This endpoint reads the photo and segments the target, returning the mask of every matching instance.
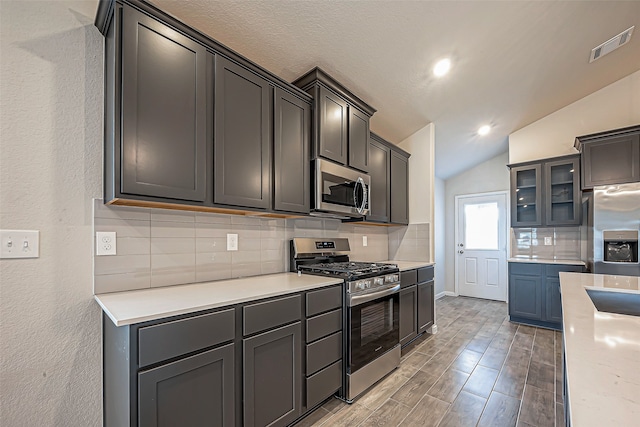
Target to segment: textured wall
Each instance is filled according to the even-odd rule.
[[[4,229],[40,229],[40,259],[0,260],[0,426],[96,426],[101,424],[101,330],[100,309],[93,300],[91,290],[92,218],[91,199],[101,195],[101,175],[103,38],[92,24],[97,2],[35,1],[3,1],[0,6],[0,227]]]
[[[508,191],[510,186],[509,173],[507,166],[508,154],[506,152],[471,169],[445,181],[445,202],[446,206],[445,243],[446,270],[445,275],[445,291],[453,292],[455,287],[455,225],[455,196],[460,195],[499,191],[504,190]]]
[[[509,163],[513,163],[577,153],[573,147],[575,137],[579,136],[633,125],[640,123],[640,70],[605,87],[509,135]]]

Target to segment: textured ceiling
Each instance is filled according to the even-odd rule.
[[[398,143],[430,122],[436,124],[436,176],[446,179],[507,150],[508,134],[640,69],[640,1],[497,1],[329,1],[325,0],[285,1],[152,0],[154,4],[285,79],[292,81],[315,66],[321,67],[378,110],[372,119],[371,129],[392,142]],[[591,49],[635,24],[635,33],[628,44],[593,63],[588,63]],[[445,78],[435,79],[430,72],[434,63],[445,55],[452,58],[453,68]],[[480,137],[474,133],[483,123],[491,123],[494,128],[488,136]]]

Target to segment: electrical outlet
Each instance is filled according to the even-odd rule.
[[[96,232],[96,256],[117,255],[116,246],[116,232]]]
[[[544,245],[552,245],[552,237],[544,237]]]
[[[227,251],[237,251],[238,249],[238,234],[227,234]]]
[[[362,236],[362,241],[363,247],[367,247],[368,245],[368,237],[366,236]]]
[[[0,254],[0,258],[6,259],[13,258],[39,258],[39,230],[0,230],[0,243],[1,247]]]

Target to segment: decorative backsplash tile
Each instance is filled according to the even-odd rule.
[[[294,237],[345,237],[349,239],[351,250],[351,259],[361,261],[380,261],[389,260],[420,261],[429,260],[429,224],[420,224],[403,227],[364,226],[357,223],[343,223],[339,220],[318,218],[279,219],[207,213],[104,205],[101,199],[94,201],[94,231],[116,231],[117,256],[94,256],[94,293],[103,293],[275,273],[289,271],[289,240]],[[238,234],[238,251],[226,251],[226,237],[228,233]],[[367,236],[367,247],[363,243],[363,236]]]
[[[550,260],[559,259],[579,260],[584,258],[582,253],[583,249],[583,238],[580,227],[558,227],[554,228],[511,228],[511,256],[523,258],[546,259]],[[545,246],[545,238],[552,244]]]

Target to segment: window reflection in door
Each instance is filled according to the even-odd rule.
[[[464,245],[466,250],[499,250],[499,237],[498,233],[499,227],[499,211],[497,202],[490,203],[470,204],[465,204],[464,209]]]

